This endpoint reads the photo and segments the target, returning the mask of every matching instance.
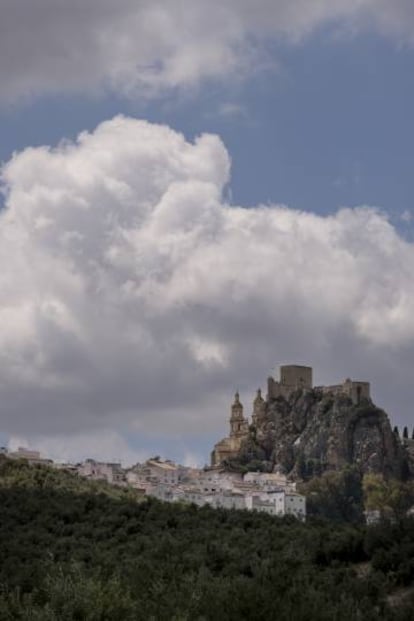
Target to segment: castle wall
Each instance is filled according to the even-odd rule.
[[[312,368],[295,365],[285,365],[280,367],[280,381],[276,381],[273,377],[268,377],[268,399],[274,399],[282,396],[286,398],[294,391],[300,388],[307,389],[312,389]],[[348,378],[343,383],[329,386],[320,386],[316,388],[324,393],[338,395],[340,394],[348,396],[352,400],[354,404],[358,404],[362,399],[370,399],[370,382],[353,381]]]
[[[285,385],[283,385],[272,377],[269,377],[268,380],[267,393],[268,391],[268,399],[275,399],[282,396],[286,398],[288,397],[290,393],[294,390],[294,387]]]
[[[348,379],[341,384],[329,386],[324,386],[318,387],[318,390],[322,390],[323,393],[337,395],[341,394],[349,397],[354,404],[358,404],[362,399],[370,399],[370,383],[368,382],[352,381]]]

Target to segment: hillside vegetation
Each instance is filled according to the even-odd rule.
[[[410,590],[414,577],[414,521],[406,519],[369,528],[314,519],[302,524],[293,519],[280,519],[258,513],[220,510],[138,499],[133,493],[102,484],[92,484],[73,475],[3,459],[0,463],[0,620],[62,621],[75,619],[88,621],[171,620],[181,621],[212,620],[228,621],[241,619],[290,621],[411,620],[414,615],[414,601]]]

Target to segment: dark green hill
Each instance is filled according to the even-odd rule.
[[[108,620],[205,620],[224,621],[250,619],[256,621],[275,619],[279,621],[412,619],[414,614],[410,588],[414,575],[414,523],[410,521],[370,528],[313,521],[303,524],[291,519],[278,519],[262,514],[165,504],[154,501],[138,501],[131,493],[104,485],[95,485],[66,473],[5,460],[0,465],[0,620],[64,621],[73,619],[89,621]],[[392,598],[392,607],[387,604],[389,594]]]

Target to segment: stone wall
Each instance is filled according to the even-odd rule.
[[[324,394],[341,395],[349,397],[354,404],[359,404],[364,399],[370,399],[370,382],[353,381],[348,378],[341,384],[329,386],[324,386],[316,387],[316,390],[322,391]]]

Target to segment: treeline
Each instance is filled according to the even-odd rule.
[[[402,437],[404,440],[408,440],[410,438],[414,440],[414,426],[410,436],[409,434],[409,430],[407,426],[406,426],[403,428]],[[400,437],[400,434],[398,426],[394,426],[393,431],[396,436]]]
[[[397,522],[403,519],[414,505],[414,480],[400,480],[393,478],[385,478],[381,474],[371,473],[362,473],[357,466],[348,466],[339,471],[327,471],[302,483],[298,484],[298,489],[307,496],[307,503],[308,515],[318,516],[339,522],[364,523],[367,512],[375,512],[377,518]]]
[[[408,518],[372,527],[313,519],[304,525],[292,518],[280,519],[254,512],[217,510],[138,499],[128,492],[85,481],[69,474],[4,460],[0,465],[0,620],[64,621],[69,620],[95,621],[164,620],[186,621],[217,620],[339,621],[383,619],[393,621],[411,620],[414,615],[414,598],[410,591],[414,576],[414,522]]]

